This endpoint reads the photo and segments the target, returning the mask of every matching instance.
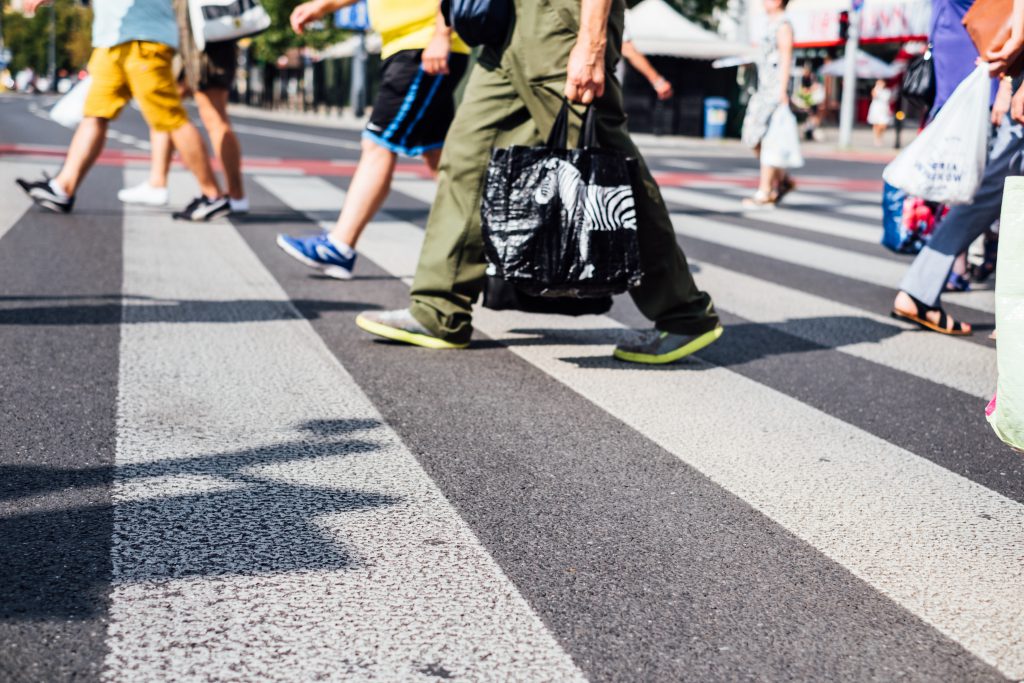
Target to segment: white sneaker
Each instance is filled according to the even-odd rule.
[[[145,182],[136,186],[122,189],[118,193],[118,198],[122,203],[152,206],[164,206],[168,204],[169,198],[168,190],[165,188],[158,188],[151,185],[147,182]]]
[[[247,197],[242,197],[241,199],[229,198],[230,206],[232,214],[247,214],[250,210],[250,205]]]

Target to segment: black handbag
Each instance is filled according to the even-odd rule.
[[[613,301],[611,296],[594,298],[550,297],[533,296],[521,291],[506,281],[494,276],[488,276],[484,288],[482,302],[484,307],[494,310],[516,310],[533,313],[575,316],[588,315],[603,315],[611,309]]]
[[[634,194],[638,176],[638,161],[617,151],[597,148],[593,110],[589,108],[584,118],[579,148],[566,149],[570,107],[564,102],[545,145],[534,147],[516,146],[493,150],[487,171],[481,209],[485,254],[497,277],[514,285],[517,290],[533,296],[589,298],[617,294],[639,285],[641,274]]]
[[[901,91],[901,96],[910,102],[929,110],[934,103],[936,95],[936,86],[933,57],[930,46],[924,53],[914,58],[909,64],[902,80]]]
[[[512,23],[513,10],[511,0],[442,0],[441,10],[447,25],[453,29],[465,43],[471,46],[486,45],[499,46],[503,44]]]

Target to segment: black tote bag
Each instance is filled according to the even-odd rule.
[[[579,148],[566,149],[570,107],[564,102],[545,145],[536,147],[515,146],[493,150],[488,167],[481,212],[485,252],[496,276],[532,296],[590,298],[620,293],[640,284],[641,276],[634,196],[637,173],[637,161],[613,150],[600,149],[596,145],[593,113],[586,112]]]
[[[930,45],[925,53],[914,58],[909,64],[903,78],[901,86],[901,96],[911,102],[926,109],[930,109],[934,103],[936,94],[936,86],[933,60]]]

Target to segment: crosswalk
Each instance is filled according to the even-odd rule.
[[[921,333],[884,315],[907,262],[877,248],[877,209],[863,192],[837,204],[833,190],[804,190],[786,210],[744,214],[737,189],[663,189],[700,286],[712,293],[728,324],[724,339],[692,362],[656,369],[626,367],[608,358],[616,337],[643,322],[626,301],[606,315],[573,319],[480,309],[474,314],[479,341],[469,352],[435,353],[374,342],[355,331],[350,320],[361,307],[401,305],[415,267],[434,185],[416,177],[395,178],[392,196],[360,242],[360,276],[350,284],[315,278],[272,246],[274,231],[307,232],[331,222],[346,192],[338,179],[261,170],[249,176],[254,217],[195,227],[172,222],[164,212],[125,208],[116,262],[122,274],[108,607],[102,664],[104,680],[559,680],[866,679],[1024,680],[1024,466],[986,432],[980,413],[996,382],[992,344]],[[990,321],[993,293],[983,290],[949,297],[956,307]],[[19,203],[0,211],[0,233],[19,237],[34,211]],[[191,196],[193,181],[176,171],[171,182],[177,204]],[[145,170],[126,167],[115,181],[138,183]],[[2,182],[35,162],[0,165]]]

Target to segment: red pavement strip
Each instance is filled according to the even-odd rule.
[[[315,176],[352,176],[357,164],[347,161],[329,161],[306,159],[285,159],[253,157],[247,156],[244,161],[245,172],[264,170],[271,171],[285,169]],[[660,185],[682,187],[711,183],[753,188],[757,186],[757,179],[753,177],[739,177],[727,174],[683,172],[654,172],[654,177]],[[881,192],[882,184],[880,180],[798,176],[800,186],[845,191],[868,192]],[[52,158],[63,158],[66,153],[66,147],[11,144],[0,144],[0,156],[22,156]],[[149,154],[116,150],[103,150],[96,164],[110,166],[123,166],[136,162],[149,163]],[[395,171],[430,179],[430,174],[421,163],[398,163]]]

